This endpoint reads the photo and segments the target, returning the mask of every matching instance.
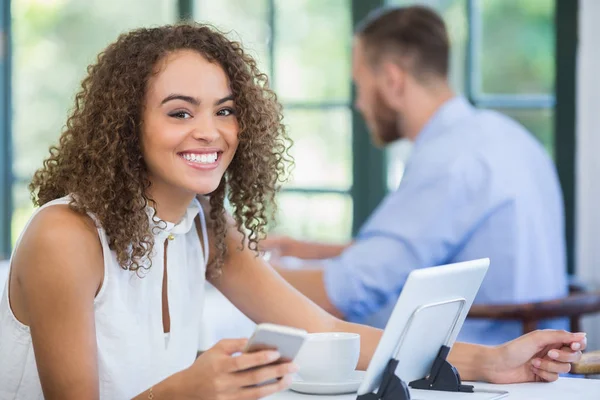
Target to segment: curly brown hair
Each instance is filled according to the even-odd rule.
[[[208,195],[210,203],[209,223],[217,250],[207,270],[207,276],[213,277],[219,274],[227,253],[225,238],[227,228],[225,202],[227,195],[239,230],[244,236],[243,243],[256,252],[259,240],[265,236],[268,221],[275,215],[275,196],[279,185],[285,178],[292,160],[288,152],[291,142],[282,123],[282,108],[269,85],[267,76],[259,71],[255,60],[243,50],[241,44],[231,40],[211,26],[187,23],[146,29],[138,29],[122,35],[99,54],[96,63],[87,67],[88,74],[75,98],[74,108],[68,119],[58,145],[50,148],[50,155],[33,177],[30,187],[34,204],[38,206],[67,195],[74,195],[70,206],[77,212],[94,214],[109,238],[109,244],[122,268],[136,271],[140,268],[151,268],[145,261],[155,245],[146,209],[156,205],[146,192],[151,185],[140,145],[141,118],[148,81],[156,72],[156,65],[169,54],[179,50],[195,50],[208,60],[219,64],[228,76],[235,103],[239,127],[239,146],[233,159],[216,190]]]

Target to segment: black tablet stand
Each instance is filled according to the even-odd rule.
[[[475,388],[471,385],[463,385],[459,373],[456,368],[447,361],[447,357],[450,351],[450,347],[443,345],[441,348],[433,364],[429,375],[425,378],[410,382],[409,386],[416,389],[432,390],[458,392],[473,392]]]
[[[356,400],[410,400],[410,393],[408,387],[405,382],[398,377],[395,373],[396,368],[398,364],[398,360],[392,358],[388,363],[383,373],[382,380],[377,393],[368,393],[358,396]]]
[[[398,355],[407,333],[415,316],[421,311],[428,308],[445,305],[453,303],[459,303],[460,305],[452,325],[446,338],[446,345],[442,345],[433,363],[429,373],[425,378],[410,382],[409,386],[415,389],[460,392],[474,392],[473,386],[462,384],[460,376],[456,368],[447,361],[447,357],[450,351],[449,343],[451,335],[454,333],[460,316],[466,302],[466,299],[456,299],[447,301],[425,305],[417,308],[411,316],[400,337],[396,352],[396,356],[390,359],[383,373],[380,385],[376,393],[368,393],[358,396],[356,400],[410,400],[411,398],[407,384],[397,376],[395,372],[398,365]]]

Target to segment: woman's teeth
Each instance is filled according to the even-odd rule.
[[[198,154],[186,153],[182,154],[182,157],[188,161],[189,161],[202,164],[211,164],[215,162],[216,162],[218,156],[216,151],[213,153],[208,153]]]

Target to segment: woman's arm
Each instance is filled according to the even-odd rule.
[[[258,323],[267,322],[302,328],[310,332],[336,331],[355,332],[361,334],[361,353],[358,366],[361,370],[366,368],[381,336],[381,331],[369,327],[352,324],[339,320],[328,313],[297,291],[282,278],[262,259],[246,247],[240,251],[241,235],[237,230],[231,218],[226,241],[228,248],[228,254],[221,277],[210,281],[218,289],[237,307],[252,320]],[[214,250],[210,251],[215,254]]]
[[[92,220],[75,212],[64,206],[52,206],[42,211],[34,218],[22,239],[13,259],[10,280],[11,305],[16,317],[30,329],[37,367],[45,399],[95,399],[99,397],[93,298],[101,286],[103,275],[103,254],[97,233]]]

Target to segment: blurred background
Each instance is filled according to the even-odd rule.
[[[169,23],[188,17],[215,25],[243,43],[258,60],[285,107],[285,122],[295,143],[291,152],[297,161],[293,177],[280,197],[280,215],[275,230],[303,238],[336,241],[347,240],[386,192],[396,188],[402,173],[402,157],[372,150],[365,128],[352,111],[351,58],[351,36],[354,22],[382,1],[318,0],[203,0],[187,1],[163,0],[12,0],[12,166],[12,189],[4,193],[13,199],[12,215],[3,224],[10,223],[10,240],[14,242],[32,210],[27,185],[31,176],[48,154],[48,147],[56,142],[86,69],[100,51],[122,32],[136,27]],[[468,94],[479,106],[500,109],[526,125],[544,144],[550,153],[554,153],[555,0],[521,0],[440,0],[427,2],[443,14],[450,29],[453,48],[452,63],[452,82],[457,91]],[[401,143],[395,150],[402,156],[410,150]],[[387,4],[410,4],[406,1],[391,1]]]
[[[27,185],[32,175],[59,137],[79,84],[96,55],[120,33],[136,27],[158,25],[189,19],[213,24],[241,42],[255,56],[284,105],[285,122],[295,143],[292,152],[296,162],[293,178],[280,194],[278,223],[272,230],[301,238],[340,242],[348,240],[387,192],[396,188],[402,176],[403,162],[410,153],[410,144],[400,142],[385,151],[373,149],[361,117],[352,109],[353,91],[351,80],[351,37],[354,24],[372,9],[385,4],[396,5],[420,3],[435,7],[446,20],[452,43],[451,78],[454,88],[478,107],[496,109],[522,122],[542,143],[557,164],[565,197],[569,262],[568,272],[589,280],[600,280],[600,269],[595,266],[600,257],[600,214],[597,210],[600,199],[600,162],[596,160],[596,149],[600,149],[598,105],[600,58],[593,49],[600,28],[594,25],[594,16],[600,16],[600,2],[593,0],[437,0],[422,1],[373,0],[0,0],[0,251],[0,259],[8,257],[13,244],[32,211]]]

